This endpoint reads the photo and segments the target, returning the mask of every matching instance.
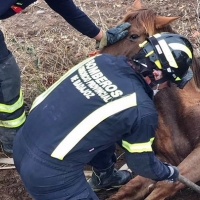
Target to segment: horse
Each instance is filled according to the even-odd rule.
[[[180,174],[184,176],[193,182],[197,182],[200,181],[200,172],[199,168],[200,164],[200,132],[197,130],[200,130],[200,81],[200,59],[194,57],[191,68],[194,74],[193,78],[188,82],[184,89],[180,89],[173,85],[158,92],[155,97],[154,100],[158,113],[158,124],[153,145],[153,149],[157,157],[163,162],[169,163],[178,167]],[[121,22],[127,22],[131,23],[128,35],[126,38],[101,50],[100,53],[109,53],[117,56],[120,55],[124,55],[130,58],[140,50],[139,44],[143,42],[147,37],[160,32],[167,32],[176,33],[172,28],[170,24],[180,17],[171,17],[159,16],[151,9],[145,8],[139,0],[135,0],[133,4],[128,8],[126,13]],[[109,198],[109,200],[139,200],[143,199],[148,200],[163,200],[170,196],[173,196],[176,192],[185,187],[181,182],[169,183],[165,181],[155,181],[139,176],[137,176],[128,183],[120,188],[118,192]]]

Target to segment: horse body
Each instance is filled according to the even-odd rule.
[[[191,67],[195,77],[187,84],[183,90],[179,89],[173,85],[158,92],[154,100],[159,116],[159,121],[153,146],[156,156],[162,161],[179,167],[180,174],[195,182],[200,181],[200,173],[199,169],[200,163],[200,105],[200,92],[198,92],[200,85],[200,81],[198,76],[200,63],[199,59],[194,58],[193,63]],[[101,53],[108,53],[116,55],[125,55],[129,58],[139,51],[139,44],[143,42],[145,38],[156,33],[163,32],[174,32],[169,24],[179,18],[175,17],[169,17],[157,16],[152,10],[143,8],[141,4],[140,0],[135,0],[132,6],[128,10],[122,21],[127,21],[132,24],[127,38],[115,44],[103,49]],[[179,190],[185,186],[181,182],[172,183],[168,183],[164,181],[157,182],[140,176],[137,176],[121,188],[116,194],[109,198],[109,200],[138,200],[142,199],[149,200],[161,200],[173,195]]]

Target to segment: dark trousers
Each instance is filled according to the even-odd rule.
[[[89,185],[85,177],[83,172],[84,168],[84,164],[77,161],[65,161],[65,166],[62,161],[58,161],[56,158],[56,162],[60,162],[60,165],[54,162],[55,160],[48,155],[44,153],[37,149],[33,143],[27,137],[22,134],[22,128],[18,131],[14,141],[14,160],[16,168],[20,175],[26,189],[31,196],[36,200],[98,200],[98,198]],[[100,151],[99,154],[102,159],[97,159],[97,155],[91,162],[95,167],[106,168],[108,165],[104,158],[108,158],[109,161],[112,156],[114,152],[110,153],[110,150],[114,150],[114,147],[108,149],[108,151],[104,150],[101,155]]]
[[[112,145],[106,149],[102,151],[101,151],[94,156],[92,160],[87,164],[91,165],[94,168],[100,170],[106,169],[108,168],[116,162],[116,158],[115,153],[116,146],[114,145]]]
[[[2,31],[0,29],[0,142],[2,142],[4,150],[10,153],[12,153],[12,146],[14,137],[16,133],[16,130],[24,123],[25,119],[23,100],[22,96],[20,96],[20,86],[21,82],[20,75],[20,71],[18,66],[12,54],[7,48]],[[22,104],[16,104],[21,100]]]

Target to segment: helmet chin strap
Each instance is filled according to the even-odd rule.
[[[136,55],[132,57],[132,62],[135,63],[135,70],[139,73],[144,77],[148,76],[151,80],[151,83],[148,85],[152,88],[155,87],[155,86],[165,82],[168,81],[167,77],[165,76],[157,80],[155,80],[155,78],[153,74],[153,70],[157,69],[156,65],[147,58],[146,58],[144,53],[142,49],[136,54]]]
[[[157,84],[157,85],[156,89],[153,90],[154,96],[159,92],[159,85],[161,84]]]
[[[163,77],[157,80],[154,81],[158,84],[159,84],[163,83],[169,80],[166,76]]]

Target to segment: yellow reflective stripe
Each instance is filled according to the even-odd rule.
[[[23,99],[22,92],[20,89],[20,95],[17,101],[13,104],[12,105],[0,104],[0,112],[11,113],[12,113],[23,106]]]
[[[180,77],[178,77],[174,80],[176,81],[180,81],[181,80]]]
[[[143,48],[148,42],[146,39],[144,42],[139,44],[139,47]]]
[[[188,55],[188,57],[192,59],[192,53],[188,47],[182,44],[178,43],[169,43],[168,45],[174,50],[180,50],[184,52]]]
[[[26,119],[25,111],[19,118],[12,120],[8,120],[4,121],[0,120],[0,126],[6,127],[9,128],[14,128],[18,127],[24,123]]]
[[[156,60],[155,62],[156,66],[160,69],[162,69],[162,66],[159,60]]]
[[[146,53],[145,57],[149,57],[150,55],[154,53],[153,49],[152,51],[150,51],[147,55]]]
[[[69,76],[78,69],[91,60],[95,58],[93,57],[91,57],[78,64],[72,68],[57,81],[48,89],[37,97],[34,101],[30,110],[30,111],[43,101],[57,86]],[[101,54],[94,56],[96,57],[100,55]]]
[[[137,153],[148,152],[152,152],[153,150],[152,151],[152,146],[151,146],[153,142],[154,138],[151,138],[150,141],[143,143],[131,144],[126,141],[122,140],[122,146],[126,149],[131,153]]]
[[[110,102],[94,111],[78,124],[61,142],[56,148],[51,155],[51,156],[60,160],[62,160],[65,156],[79,141],[91,130],[102,121],[108,117],[121,111],[126,109],[137,105],[136,97],[136,93],[133,93],[133,94],[123,97],[114,101]]]
[[[154,137],[150,139],[150,141],[151,145],[152,145],[155,138]]]
[[[159,43],[166,58],[169,63],[170,66],[176,68],[178,68],[178,66],[174,58],[174,56],[173,56],[171,51],[169,47],[164,39],[161,40],[157,42]]]

